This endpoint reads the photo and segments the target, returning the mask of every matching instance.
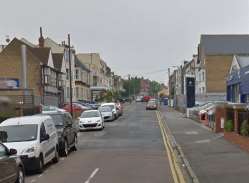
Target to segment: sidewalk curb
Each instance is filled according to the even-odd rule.
[[[175,138],[172,134],[172,133],[167,124],[165,116],[161,113],[163,113],[162,109],[159,109],[159,113],[160,117],[164,123],[164,125],[168,134],[169,140],[173,150],[174,150],[175,158],[176,156],[178,163],[182,166],[180,166],[182,171],[185,172],[184,174],[188,180],[188,182],[195,183],[199,183],[199,181],[191,166],[189,162],[185,156],[180,145],[176,142]]]

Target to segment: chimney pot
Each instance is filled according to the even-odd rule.
[[[45,42],[44,38],[42,34],[42,27],[40,27],[40,32],[39,43],[39,47],[42,48],[44,47],[44,42]]]

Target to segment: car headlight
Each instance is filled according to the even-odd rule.
[[[97,123],[100,123],[101,121],[102,120],[98,120]]]
[[[35,148],[33,147],[29,148],[28,147],[25,151],[25,153],[31,153],[35,152]]]

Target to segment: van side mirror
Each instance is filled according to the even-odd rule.
[[[8,154],[9,156],[16,155],[17,154],[17,150],[15,149],[9,149]]]
[[[42,139],[41,137],[41,142],[49,140],[50,137],[47,133]]]

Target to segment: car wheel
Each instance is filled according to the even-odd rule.
[[[74,146],[72,148],[73,151],[77,151],[78,139],[76,135],[75,134],[74,141]]]
[[[67,157],[69,153],[68,144],[68,143],[66,140],[64,143],[64,148],[62,154],[63,156]]]
[[[40,155],[38,168],[37,171],[38,173],[42,173],[44,168],[44,163],[42,155]]]
[[[55,156],[52,161],[54,162],[52,163],[58,163],[59,161],[59,155],[58,148],[56,146],[55,155]]]
[[[24,169],[21,167],[19,167],[18,172],[18,177],[16,181],[16,183],[24,183],[25,181],[25,176]]]

